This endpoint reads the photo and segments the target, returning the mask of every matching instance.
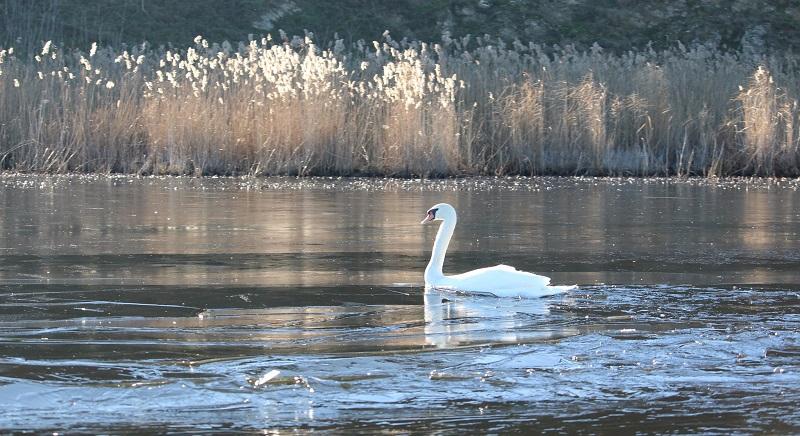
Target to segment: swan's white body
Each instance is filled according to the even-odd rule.
[[[574,288],[576,286],[550,286],[550,278],[518,270],[512,266],[502,265],[478,269],[457,275],[445,276],[443,272],[443,264],[446,252],[457,221],[455,209],[447,203],[440,203],[430,209],[423,223],[435,220],[443,221],[438,231],[434,244],[431,259],[425,270],[424,276],[426,289],[432,289],[456,291],[471,293],[486,293],[501,297],[521,297],[532,298],[558,294]]]

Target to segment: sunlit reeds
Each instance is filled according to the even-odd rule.
[[[152,49],[145,44],[120,51],[94,45],[86,51],[68,50],[49,42],[33,55],[21,57],[10,48],[0,50],[0,166],[6,170],[55,172],[115,172],[149,174],[243,174],[439,176],[470,174],[711,175],[800,175],[799,74],[793,57],[749,58],[700,45],[669,50],[608,54],[598,47],[584,53],[568,48],[548,51],[534,44],[505,44],[490,38],[447,40],[438,45],[394,41],[385,34],[384,42],[319,48],[309,38],[275,41],[268,38],[237,44],[212,44],[198,36],[193,46],[182,50]]]

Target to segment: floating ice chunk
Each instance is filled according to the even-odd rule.
[[[268,372],[261,377],[253,383],[254,387],[257,387],[262,385],[268,382],[279,375],[280,373],[279,369],[278,371],[273,369]]]

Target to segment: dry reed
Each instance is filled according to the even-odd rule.
[[[750,58],[701,45],[656,52],[651,50],[617,55],[604,53],[598,46],[584,53],[568,48],[547,52],[540,46],[515,42],[509,46],[490,38],[447,40],[440,45],[394,41],[385,34],[385,42],[344,47],[340,42],[322,50],[307,38],[274,42],[269,38],[237,44],[210,44],[199,36],[186,50],[151,49],[145,44],[121,52],[93,46],[86,52],[64,49],[48,42],[31,57],[18,57],[12,48],[0,50],[0,167],[18,171],[220,175],[241,174],[443,176],[470,174],[709,175],[797,176],[800,172],[800,137],[798,103],[800,78],[795,58]]]

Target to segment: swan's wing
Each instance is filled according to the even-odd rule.
[[[456,275],[443,277],[439,283],[426,283],[426,289],[454,292],[463,292],[469,294],[489,294],[499,297],[512,297],[535,298],[562,293],[575,288],[575,286],[549,286],[551,280],[547,277],[519,270],[507,265],[498,265],[493,267],[483,268]]]
[[[472,292],[490,292],[496,294],[495,290],[506,289],[542,288],[549,285],[550,279],[547,277],[519,270],[513,267],[506,265],[497,265],[497,266],[478,269],[461,274],[449,277],[453,286],[465,291]]]

